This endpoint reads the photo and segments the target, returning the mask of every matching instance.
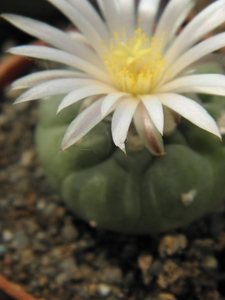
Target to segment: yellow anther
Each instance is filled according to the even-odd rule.
[[[130,93],[134,96],[149,93],[152,91],[157,84],[165,67],[166,62],[161,53],[163,39],[156,36],[152,37],[152,39],[147,38],[140,28],[137,28],[134,32],[133,37],[127,42],[125,42],[117,31],[114,32],[114,38],[111,39],[110,47],[109,51],[105,50],[104,57],[105,64],[109,71],[115,83],[120,90],[124,92]]]

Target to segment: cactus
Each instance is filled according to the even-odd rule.
[[[54,114],[62,97],[56,96],[51,99],[42,101],[40,105],[40,118],[37,128],[36,136],[37,150],[45,171],[53,185],[60,191],[68,207],[79,217],[102,228],[132,234],[146,234],[174,229],[188,224],[215,208],[224,199],[225,191],[223,182],[225,173],[225,144],[220,142],[218,138],[183,119],[177,128],[171,135],[164,137],[166,155],[158,157],[153,155],[145,148],[132,149],[129,145],[129,137],[127,156],[113,144],[110,131],[110,124],[106,119],[96,126],[75,145],[59,153],[62,138],[70,122],[79,112],[81,103],[74,104],[57,115]],[[225,103],[221,96],[205,97],[205,107],[215,119],[221,121],[225,113]]]

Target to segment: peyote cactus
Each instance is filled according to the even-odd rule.
[[[17,27],[51,45],[53,47],[32,45],[10,48],[9,53],[47,60],[66,65],[68,69],[45,70],[21,78],[12,84],[15,89],[28,89],[16,99],[16,103],[63,94],[63,97],[42,102],[40,110],[40,120],[37,131],[37,145],[40,158],[47,173],[56,187],[61,191],[66,202],[77,215],[91,223],[104,228],[131,233],[143,234],[171,229],[189,223],[212,209],[224,198],[223,177],[225,170],[224,144],[220,140],[224,130],[225,100],[221,101],[220,96],[225,97],[225,77],[208,55],[225,46],[225,32],[204,38],[225,21],[225,0],[215,1],[185,25],[191,10],[196,2],[192,0],[169,0],[164,7],[164,1],[134,0],[95,1],[101,13],[101,17],[88,0],[48,0],[70,19],[80,32],[63,32],[49,25],[24,17],[4,13],[3,17]],[[201,101],[195,94],[212,95],[218,96],[203,96]],[[204,70],[205,64],[210,68]],[[59,153],[60,145],[63,151]]]
[[[131,234],[145,234],[167,230],[186,225],[216,207],[224,199],[225,193],[224,185],[225,165],[225,144],[212,135],[206,132],[187,121],[183,119],[173,134],[164,138],[165,149],[166,155],[158,157],[152,154],[145,148],[135,147],[135,143],[128,144],[133,139],[128,137],[127,156],[113,144],[110,131],[110,123],[105,120],[100,123],[80,140],[78,144],[59,153],[62,138],[71,120],[77,115],[82,104],[78,103],[74,104],[57,115],[55,113],[62,97],[54,97],[53,99],[40,102],[40,118],[36,133],[37,151],[46,173],[56,188],[60,190],[67,204],[75,214],[85,220],[102,228],[109,229]],[[209,98],[205,106],[212,116],[218,121],[225,116],[225,100],[217,96]]]

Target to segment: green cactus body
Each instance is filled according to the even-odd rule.
[[[43,100],[40,105],[40,118],[36,134],[37,150],[42,164],[53,185],[60,191],[67,205],[77,216],[102,228],[118,231],[130,234],[146,234],[173,229],[190,223],[216,207],[224,199],[225,193],[224,185],[225,165],[225,145],[215,137],[183,119],[173,134],[164,138],[166,155],[159,157],[154,156],[145,148],[134,151],[128,148],[127,155],[113,145],[111,138],[110,125],[106,120],[102,121],[75,145],[61,152],[59,150],[63,135],[68,125],[79,112],[81,103],[77,103],[64,110],[57,115],[55,113],[61,97],[55,97],[49,100]],[[210,113],[218,120],[225,112],[225,101],[219,97],[213,97],[205,105]]]

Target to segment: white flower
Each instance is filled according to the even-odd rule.
[[[210,5],[200,13],[177,35],[178,30],[195,4],[195,0],[171,0],[162,13],[155,26],[160,4],[160,0],[140,0],[136,8],[135,0],[97,0],[104,22],[87,0],[48,0],[70,19],[78,28],[80,32],[66,33],[41,22],[19,16],[4,13],[3,17],[19,28],[32,35],[47,42],[54,47],[40,46],[21,46],[10,49],[9,52],[20,55],[59,62],[69,66],[70,70],[54,70],[38,72],[20,79],[13,83],[13,88],[30,88],[18,98],[16,102],[21,102],[46,97],[55,94],[66,94],[59,106],[58,111],[82,99],[89,97],[90,105],[78,115],[68,128],[63,139],[62,149],[69,147],[83,136],[107,115],[113,112],[112,121],[112,135],[114,143],[125,152],[125,142],[130,124],[133,120],[137,131],[146,146],[152,153],[159,155],[164,153],[162,137],[164,129],[164,122],[171,122],[176,123],[180,116],[184,117],[201,128],[220,137],[220,132],[214,120],[200,104],[188,97],[185,93],[200,93],[221,95],[225,96],[225,76],[218,74],[189,74],[186,72],[204,56],[225,46],[225,33],[221,33],[200,42],[203,37],[220,24],[225,21],[225,0],[219,0]]]

